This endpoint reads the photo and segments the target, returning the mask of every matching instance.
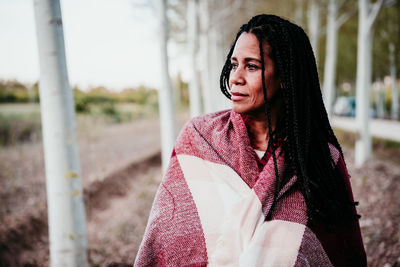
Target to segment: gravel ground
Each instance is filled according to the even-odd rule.
[[[364,167],[358,169],[354,167],[354,162],[353,151],[348,149],[344,148],[345,155],[349,172],[352,176],[351,181],[355,198],[360,202],[357,212],[361,215],[360,224],[364,243],[368,258],[369,266],[400,266],[400,199],[398,196],[400,189],[400,165],[395,164],[375,157],[368,162]]]

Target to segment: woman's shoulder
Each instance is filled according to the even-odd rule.
[[[203,138],[211,136],[215,131],[220,131],[229,123],[231,115],[231,110],[223,110],[216,112],[202,115],[192,118],[183,126],[177,139],[177,144],[184,143],[193,143],[193,140],[198,138]]]
[[[212,128],[217,128],[222,127],[228,123],[231,117],[232,110],[230,109],[226,109],[228,110],[224,110],[206,114],[204,115],[197,116],[193,118],[192,118],[187,122],[183,128],[183,129],[190,128],[194,128],[198,131],[210,130]]]
[[[228,110],[223,110],[198,116],[191,119],[190,122],[195,125],[198,126],[205,126],[209,124],[213,124],[213,123],[225,121],[230,118],[232,111],[231,109],[226,109]]]

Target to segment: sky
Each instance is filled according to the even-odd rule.
[[[160,69],[158,34],[156,15],[154,10],[133,4],[133,0],[65,0],[61,2],[68,72],[71,85],[77,85],[83,89],[99,86],[105,86],[110,89],[115,90],[142,85],[158,88],[161,80]],[[32,83],[39,80],[39,69],[35,23],[33,5],[34,0],[0,0],[0,79],[15,79],[27,83]],[[181,47],[169,45],[170,71],[172,77],[182,69],[186,61]]]

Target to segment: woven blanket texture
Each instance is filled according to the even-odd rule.
[[[296,176],[291,177],[280,190],[271,220],[266,221],[265,217],[272,205],[275,187],[275,174],[273,158],[269,157],[260,169],[260,159],[251,146],[243,117],[230,109],[192,119],[185,125],[178,138],[173,151],[168,168],[163,178],[156,195],[142,242],[133,266],[366,266],[366,258],[358,221],[329,232],[324,226],[309,227],[305,201],[297,187]],[[330,145],[332,157],[336,165],[340,170],[351,194],[349,178],[344,162],[336,148]],[[276,155],[279,177],[285,172],[284,155],[279,146],[276,150]]]

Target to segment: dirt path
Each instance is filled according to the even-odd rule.
[[[80,121],[81,127],[78,133],[78,143],[82,177],[84,185],[100,180],[118,170],[122,169],[131,164],[156,153],[160,148],[159,125],[158,119],[143,120],[130,123],[106,125],[89,121]],[[45,200],[46,192],[42,143],[27,143],[19,145],[0,149],[0,180],[2,184],[0,188],[0,200],[2,204],[0,208],[0,219],[2,220],[8,217],[26,213],[27,210],[33,210]]]
[[[23,263],[44,264],[48,259],[46,197],[46,193],[42,143],[27,143],[0,149],[0,179],[1,183],[0,192],[0,246],[0,266],[8,266],[12,265],[19,266]],[[128,171],[130,176],[135,177],[143,173],[129,171],[132,165],[152,156],[158,155],[160,147],[159,128],[158,119],[147,119],[124,124],[117,124],[107,125],[90,121],[80,121],[81,127],[78,133],[78,140],[83,181],[84,186],[92,197],[97,196],[96,189],[100,182],[108,177],[117,175],[120,170]],[[92,200],[87,207],[89,214],[95,209],[90,206],[98,206]],[[110,189],[114,188],[121,196],[122,189],[110,186]],[[108,181],[107,185],[114,184]],[[148,164],[147,168],[153,166]]]
[[[382,266],[386,267],[395,266],[400,266],[400,198],[398,197],[400,190],[400,165],[373,157],[363,168],[358,169],[354,167],[354,162],[353,151],[348,149],[344,148],[345,155],[349,172],[352,176],[351,181],[355,198],[359,203],[358,212],[361,216],[360,223],[364,243],[368,258],[369,266]]]
[[[125,265],[132,266],[136,254],[140,244],[154,196],[161,179],[160,159],[159,155],[151,160],[147,168],[144,165],[141,171],[134,168],[120,172],[120,177],[125,177],[130,180],[120,184],[125,191],[125,194],[111,198],[106,203],[106,208],[102,209],[98,209],[89,216],[88,225],[88,230],[90,253],[90,260],[92,265],[106,266]],[[132,179],[132,172],[138,172],[141,173]],[[100,198],[97,193],[95,195],[94,202]],[[104,187],[106,191],[103,193],[108,194],[109,187]],[[113,178],[111,182],[114,184],[115,176]],[[125,189],[127,185],[129,189]]]
[[[85,203],[87,214],[87,228],[89,251],[89,259],[92,266],[116,266],[132,265],[136,253],[145,227],[149,210],[161,177],[161,171],[160,166],[161,162],[160,153],[155,154],[131,165],[106,177],[101,181],[96,181],[86,187],[84,191]],[[1,251],[0,256],[0,266],[22,266],[26,265],[41,266],[48,266],[48,239],[46,207],[43,203],[40,209],[36,210],[36,213],[28,213],[16,223],[0,234]]]

